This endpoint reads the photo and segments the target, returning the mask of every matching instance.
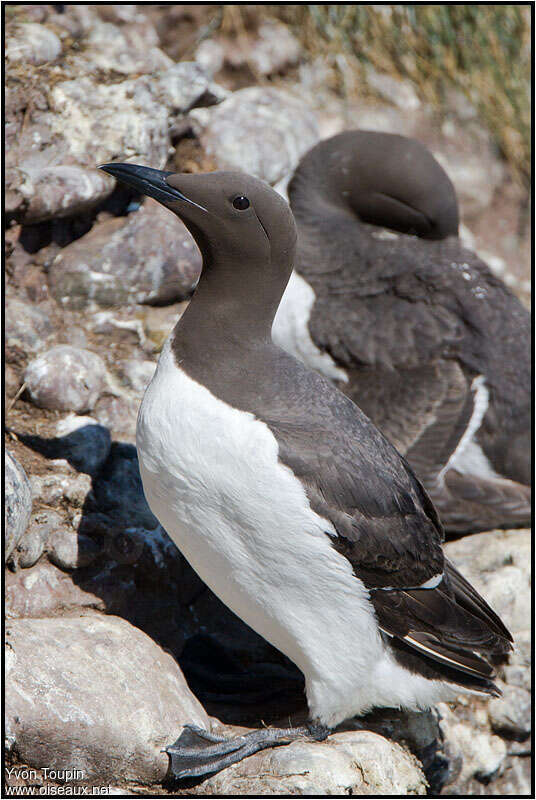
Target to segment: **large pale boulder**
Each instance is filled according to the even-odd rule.
[[[82,770],[84,784],[103,784],[125,780],[145,785],[162,782],[167,770],[168,758],[162,749],[177,738],[186,722],[209,728],[209,721],[202,707],[191,693],[175,660],[146,635],[121,618],[92,614],[74,618],[17,619],[9,622],[6,632],[6,735],[9,747],[15,748],[19,759],[29,766]]]
[[[189,116],[207,154],[214,158],[219,167],[243,171],[254,175],[274,185],[294,170],[301,156],[317,142],[319,137],[315,116],[304,105],[302,101],[282,90],[270,87],[250,87],[234,92],[229,98],[213,109],[195,109]]]
[[[426,781],[417,761],[397,744],[369,731],[352,731],[332,735],[324,742],[298,741],[286,746],[260,752],[210,778],[197,788],[197,792],[204,795],[267,795],[284,796],[295,795],[316,796],[333,795],[337,796],[356,795],[426,795]]]

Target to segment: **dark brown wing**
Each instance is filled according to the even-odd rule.
[[[309,420],[279,414],[267,423],[277,435],[280,458],[304,483],[312,508],[333,525],[337,535],[331,537],[333,547],[347,558],[356,574],[370,591],[381,629],[395,642],[410,649],[425,664],[431,660],[437,677],[493,691],[490,680],[493,670],[486,660],[509,649],[510,635],[481,597],[445,561],[442,550],[442,530],[435,508],[407,463],[353,403],[331,387],[320,377],[304,370],[304,411],[309,404]],[[317,415],[310,399],[322,395],[322,417]]]
[[[453,469],[449,469],[440,482],[433,482],[427,488],[447,533],[461,533],[487,531],[497,528],[512,528],[530,525],[532,509],[531,487],[498,477],[485,478],[473,475],[462,474]]]

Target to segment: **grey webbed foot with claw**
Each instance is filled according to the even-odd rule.
[[[324,740],[329,735],[329,729],[316,723],[303,726],[283,729],[279,728],[267,728],[231,738],[218,736],[195,726],[187,725],[174,744],[166,748],[170,761],[170,776],[175,779],[186,779],[215,773],[261,750],[287,744],[302,738],[311,738],[318,741]]]

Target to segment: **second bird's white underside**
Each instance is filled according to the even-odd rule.
[[[311,312],[315,302],[315,294],[313,289],[301,275],[293,271],[278,308],[272,327],[272,338],[274,343],[314,370],[333,380],[349,381],[345,371],[337,366],[335,362],[328,353],[320,351],[312,339],[308,328]]]
[[[329,726],[376,706],[423,708],[460,693],[451,686],[415,675],[397,664],[382,640],[365,586],[353,573],[350,563],[329,544],[335,532],[330,522],[317,515],[310,507],[304,488],[292,471],[278,460],[278,443],[269,428],[251,414],[230,407],[176,366],[168,341],[165,346],[152,381],[145,394],[138,417],[137,444],[144,491],[152,511],[201,578],[229,608],[267,640],[284,653],[303,671],[311,717]]]

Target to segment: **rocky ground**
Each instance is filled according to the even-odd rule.
[[[167,757],[161,751],[188,722],[228,731],[304,718],[303,678],[291,664],[221,605],[185,562],[147,507],[140,484],[134,440],[137,408],[166,336],[185,307],[199,275],[200,255],[187,230],[156,203],[131,195],[94,165],[119,158],[185,172],[239,166],[281,188],[302,153],[319,139],[351,126],[414,134],[431,147],[455,183],[462,207],[463,236],[527,304],[530,296],[530,236],[526,224],[526,198],[469,103],[455,94],[441,113],[421,103],[411,84],[397,85],[380,73],[371,74],[362,101],[346,102],[330,86],[322,64],[306,57],[289,31],[272,20],[236,39],[210,35],[210,6],[20,6],[7,9],[6,194],[6,519],[6,750],[10,785],[55,783],[42,769],[79,770],[70,783],[111,787],[110,794],[152,794],[166,777]],[[491,532],[448,543],[448,554],[501,615],[516,639],[516,651],[499,675],[504,697],[487,702],[472,699],[417,715],[386,710],[346,724],[324,743],[299,742],[254,756],[193,787],[167,787],[175,794],[524,794],[530,792],[530,531]]]

